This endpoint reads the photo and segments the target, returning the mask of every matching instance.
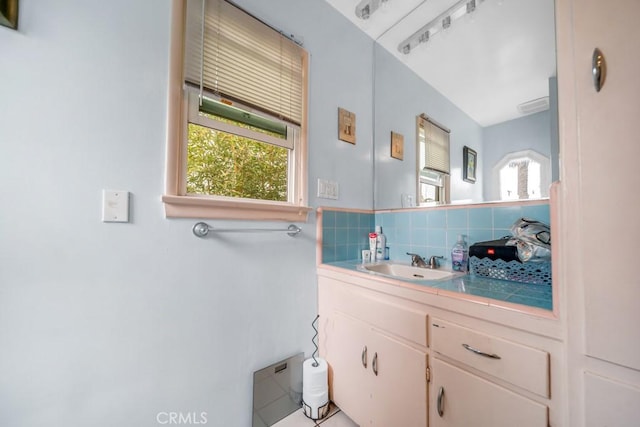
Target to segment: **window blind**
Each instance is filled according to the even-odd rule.
[[[297,44],[237,7],[223,0],[188,0],[185,45],[185,82],[200,87],[204,90],[276,116],[297,125],[301,125],[303,108],[303,79],[305,71],[305,51]]]
[[[450,173],[450,151],[449,130],[437,124],[422,114],[420,122],[420,127],[424,129],[425,141],[425,167],[429,169],[448,174]]]

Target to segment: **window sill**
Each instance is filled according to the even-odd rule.
[[[196,218],[219,219],[252,220],[306,222],[308,215],[312,208],[282,203],[251,200],[233,200],[187,196],[164,195],[161,199],[164,203],[166,217],[177,218]]]

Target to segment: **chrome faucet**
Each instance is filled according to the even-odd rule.
[[[439,264],[438,259],[442,259],[445,257],[441,256],[431,256],[429,260],[429,268],[434,269],[438,268],[439,266]]]
[[[417,254],[406,252],[408,253],[406,254],[411,256],[411,265],[416,267],[429,268],[429,267],[424,258]]]
[[[442,259],[442,256],[431,256],[427,263],[424,258],[417,254],[413,253],[406,253],[411,256],[411,265],[417,267],[435,269],[439,267],[438,259]]]

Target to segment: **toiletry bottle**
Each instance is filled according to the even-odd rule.
[[[382,232],[381,226],[376,226],[375,230],[377,235],[376,242],[376,261],[381,261],[385,259],[386,236]]]
[[[451,254],[452,266],[452,270],[462,272],[467,272],[468,260],[468,250],[467,245],[464,239],[463,235],[458,235],[458,239],[453,248]]]
[[[377,233],[373,232],[372,231],[369,235],[370,256],[370,261],[373,262],[376,260],[376,255],[377,237]]]

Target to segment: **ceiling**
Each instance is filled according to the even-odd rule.
[[[355,10],[361,0],[325,0],[378,43],[482,126],[487,126],[523,116],[516,107],[520,104],[548,96],[548,78],[556,75],[554,0],[477,0],[477,10],[454,21],[448,29],[434,33],[426,43],[420,43],[407,54],[400,52],[397,46],[450,7],[458,0],[378,0],[381,6],[365,20],[356,16]]]

